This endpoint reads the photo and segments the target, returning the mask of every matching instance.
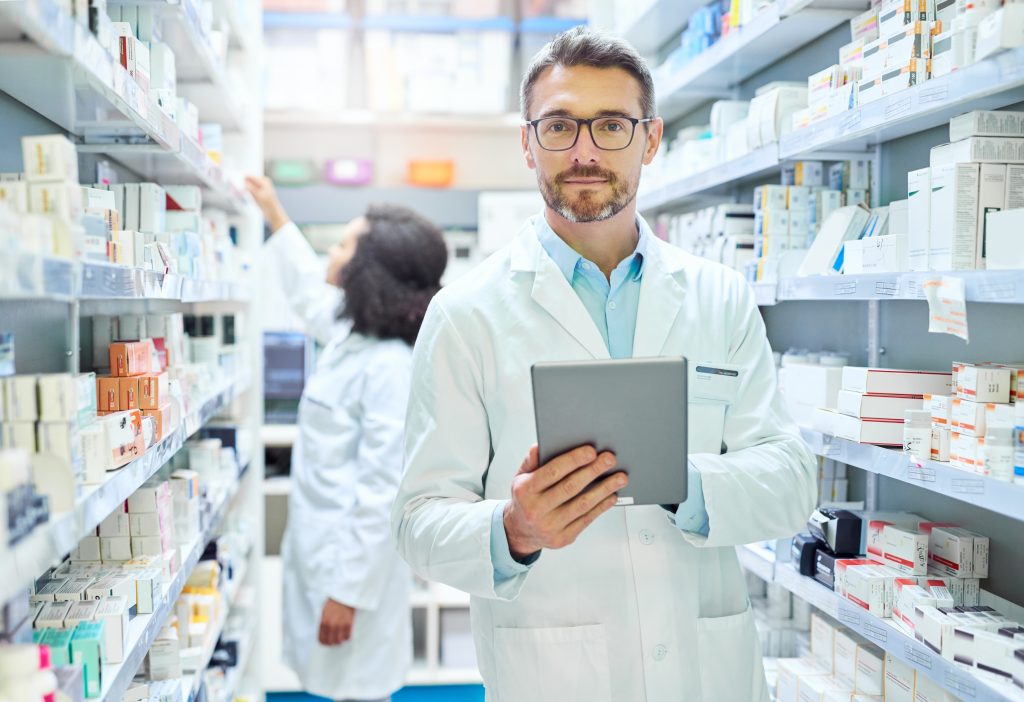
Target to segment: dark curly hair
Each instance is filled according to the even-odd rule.
[[[429,303],[440,288],[440,281],[447,264],[448,252],[441,230],[427,219],[406,207],[390,204],[370,205],[365,214],[369,229],[359,237],[353,258],[341,269],[337,283],[345,293],[345,302],[339,311],[339,319],[351,319],[353,332],[383,340],[398,338],[413,346]]]

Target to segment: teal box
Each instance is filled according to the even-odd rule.
[[[73,664],[81,666],[83,670],[84,688],[85,697],[90,698],[100,697],[102,690],[102,673],[101,662],[104,656],[104,629],[103,622],[83,622],[78,625],[74,632],[70,647]]]
[[[45,643],[44,639],[47,633],[52,630],[48,629],[38,629],[33,631],[32,638],[33,644],[43,644]]]
[[[70,647],[74,633],[74,630],[67,630],[47,629],[45,638],[40,643],[46,645],[50,648],[52,665],[54,667],[61,667],[71,665],[71,656]]]

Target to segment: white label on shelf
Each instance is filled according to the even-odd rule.
[[[933,655],[917,646],[909,643],[904,646],[904,657],[913,665],[920,669],[931,670],[932,667]]]
[[[882,625],[871,620],[867,620],[863,625],[861,630],[863,635],[876,641],[884,644],[887,640],[887,629]]]
[[[947,101],[948,93],[948,85],[946,81],[939,85],[930,86],[926,83],[920,90],[918,97],[918,103],[921,105],[931,103]]]
[[[881,297],[896,297],[899,293],[899,286],[898,282],[875,281],[875,294]]]
[[[956,478],[951,481],[951,492],[961,494],[984,495],[986,491],[985,481],[982,479],[970,479]]]
[[[834,289],[834,295],[838,297],[843,296],[856,295],[858,287],[856,281],[851,281],[849,282],[844,282],[835,284]]]
[[[862,114],[859,108],[852,110],[840,120],[837,132],[841,135],[846,135],[857,131],[861,128],[862,122]]]
[[[861,625],[861,612],[845,602],[840,602],[838,610],[838,618],[840,622],[858,630]]]
[[[945,677],[945,688],[955,691],[956,694],[972,698],[976,698],[976,687],[974,681],[965,675],[961,675],[947,669]]]
[[[991,301],[1012,300],[1017,298],[1017,290],[1016,285],[1012,282],[1006,282],[1008,283],[980,285],[978,289],[978,300]]]
[[[908,480],[922,482],[935,483],[937,480],[935,469],[929,466],[923,465],[919,465],[911,459],[907,468],[907,472],[906,476]]]
[[[885,111],[885,119],[888,120],[902,116],[910,112],[912,105],[912,98],[909,94],[890,101],[886,104]]]

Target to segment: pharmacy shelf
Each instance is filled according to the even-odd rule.
[[[930,461],[920,461],[901,451],[849,441],[809,429],[802,428],[801,433],[813,452],[817,455],[954,498],[965,503],[1019,520],[1024,521],[1024,486],[1001,481],[955,468],[948,463]]]
[[[237,90],[235,82],[229,80],[224,60],[217,56],[209,37],[203,30],[196,3],[189,0],[111,0],[110,5],[116,5],[151,8],[159,13],[161,24],[161,40],[174,51],[179,94],[196,104],[201,121],[218,123],[228,130],[241,130],[246,112],[246,102]]]
[[[290,495],[292,488],[292,481],[290,477],[285,476],[281,477],[266,478],[263,482],[263,496],[282,497],[286,497]]]
[[[726,197],[731,195],[731,189],[742,182],[759,178],[777,171],[782,167],[778,154],[778,143],[773,143],[740,157],[717,165],[707,170],[682,178],[642,195],[638,199],[638,207],[642,212],[653,213],[674,208],[680,208],[699,203],[706,203],[708,197],[719,196]]]
[[[731,97],[733,87],[866,9],[868,4],[860,0],[800,0],[774,4],[691,60],[668,77],[656,81],[659,113],[667,122],[680,117],[712,99]]]
[[[942,657],[898,628],[891,620],[877,618],[808,577],[802,576],[787,563],[776,566],[774,582],[792,592],[916,670],[939,684],[946,690],[961,699],[971,702],[1020,702],[1022,695],[1014,686],[984,679]]]
[[[759,305],[769,305],[789,301],[871,300],[925,300],[923,285],[925,281],[939,276],[962,278],[965,282],[965,299],[970,302],[1009,304],[1024,304],[1024,270],[986,271],[920,272],[916,273],[885,273],[861,275],[812,276],[801,278],[787,278],[774,283],[763,282],[755,284],[755,294]]]
[[[322,127],[355,127],[383,131],[414,130],[482,131],[517,129],[521,125],[522,119],[518,112],[507,112],[488,114],[445,114],[402,112],[381,112],[370,110],[348,110],[327,113],[289,110],[266,110],[264,114],[264,125],[269,128],[277,127],[290,128],[305,126]]]
[[[298,436],[298,427],[294,424],[265,424],[260,428],[261,441],[265,447],[274,447],[281,448],[293,446]]]
[[[222,487],[220,497],[216,502],[208,524],[200,536],[188,551],[179,568],[165,590],[163,597],[151,615],[138,615],[129,625],[128,643],[124,661],[119,664],[103,666],[103,678],[102,693],[98,699],[102,702],[116,702],[121,700],[140,667],[154,640],[172,613],[176,602],[186,584],[189,577],[205,550],[207,545],[216,534],[238,489],[238,480]]]
[[[245,201],[240,191],[228,183],[221,170],[195,141],[181,133],[176,124],[164,113],[86,29],[63,11],[55,0],[15,0],[0,3],[0,89],[87,143],[78,145],[80,153],[107,155],[157,182],[203,186],[208,204],[240,214]],[[25,35],[31,42],[20,40]]]
[[[142,301],[160,300],[179,301],[184,303],[217,302],[244,303],[248,301],[247,291],[241,284],[223,281],[207,281],[184,277],[174,274],[163,274],[143,269],[90,261],[82,262],[59,258],[29,254],[20,254],[15,265],[16,275],[10,280],[4,280],[0,288],[0,302],[28,300],[73,301],[97,301],[101,300]]]
[[[819,150],[851,150],[862,149],[929,129],[946,125],[952,117],[973,110],[989,110],[1002,108],[1024,100],[1024,48],[1002,53],[944,76],[938,77],[842,114],[834,116],[784,136],[781,141],[780,153],[783,158],[810,158]]]
[[[736,547],[740,563],[743,568],[766,582],[772,582],[774,578],[775,554],[771,551],[758,544],[750,544]]]
[[[38,527],[23,540],[1,555],[6,568],[4,578],[0,579],[0,602],[5,602],[25,589],[47,568],[56,564],[75,548],[76,544],[150,478],[166,465],[191,435],[245,391],[248,380],[237,380],[228,384],[210,397],[184,419],[181,424],[142,456],[119,470],[108,474],[108,480],[100,486],[86,486],[71,512],[51,516],[48,522]]]
[[[621,35],[641,53],[647,55],[654,55],[657,50],[672,40],[678,41],[692,14],[706,4],[703,0],[656,0],[648,3],[648,7],[627,26],[622,29]]]

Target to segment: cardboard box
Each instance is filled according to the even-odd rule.
[[[849,569],[860,566],[874,566],[875,562],[869,559],[863,558],[851,558],[847,559],[839,559],[835,562],[834,567],[835,574],[834,581],[834,591],[841,596],[845,598],[847,593],[846,586],[846,577]]]
[[[845,248],[844,274],[855,275],[873,273],[904,272],[909,270],[908,237],[904,235],[890,235],[886,236],[878,236],[846,242]]]
[[[141,456],[146,451],[141,431],[141,413],[137,410],[130,410],[116,413],[103,417],[99,420],[105,430],[107,442],[110,452],[109,469],[119,468]]]
[[[887,652],[885,658],[885,702],[914,702],[914,693],[916,681],[916,670],[900,660],[891,653]]]
[[[951,412],[953,396],[947,395],[938,395],[926,394],[924,398],[926,408],[930,409],[932,418],[931,419],[933,426],[947,428],[951,426]]]
[[[812,613],[811,620],[810,642],[812,656],[819,666],[830,674],[834,674],[834,648],[836,632],[842,629],[820,614]]]
[[[139,404],[140,394],[138,377],[133,376],[131,377],[118,377],[118,384],[119,410],[133,410],[140,409]]]
[[[1007,170],[1007,166],[1003,164],[981,164],[979,171],[979,184],[977,237],[975,268],[981,270],[986,268],[987,248],[987,217],[992,213],[1002,211],[1005,207]]]
[[[977,228],[978,214],[979,168],[977,163],[956,162],[931,167],[931,207],[929,268],[933,270],[969,270],[974,268],[977,255]]]
[[[84,622],[77,627],[71,641],[71,651],[73,664],[82,666],[84,679],[86,697],[97,697],[101,694],[102,686],[101,662],[104,657],[105,641],[103,631],[103,624],[99,622]]]
[[[1024,220],[1024,209],[1016,209],[992,214],[987,217],[986,242],[986,268],[990,270],[1011,270],[1024,268]]]
[[[123,662],[127,644],[128,626],[129,622],[128,603],[123,597],[111,597],[99,601],[95,618],[96,622],[102,622],[104,635],[105,661],[114,664]]]
[[[928,556],[929,570],[953,577],[987,578],[989,569],[989,538],[954,525],[945,523],[924,523],[919,526],[923,533],[927,534],[929,539]]]
[[[929,271],[931,212],[931,173],[929,167],[908,172],[908,213],[909,231],[908,248],[910,271]]]
[[[883,520],[870,520],[868,526],[867,557],[906,575],[927,575],[928,557],[928,535],[919,533],[914,527],[896,524]]]
[[[128,498],[127,505],[129,514],[142,512],[165,513],[170,509],[172,502],[172,497],[169,484],[165,481],[152,485],[144,485],[137,490]]]
[[[954,429],[951,433],[950,446],[950,462],[952,466],[971,472],[984,475],[984,437],[979,437],[958,433]]]
[[[865,12],[850,20],[851,35],[854,41],[861,40],[868,42],[877,40],[879,36],[879,16],[878,8],[874,8]]]
[[[863,419],[846,415],[836,412],[832,418],[832,433],[838,437],[859,443],[883,446],[903,446],[903,422],[873,419]]]
[[[55,602],[71,602],[86,599],[86,593],[90,585],[94,582],[94,578],[90,576],[76,576],[68,579],[60,589],[55,593],[54,598]]]
[[[1019,164],[1024,163],[1024,138],[994,137],[970,137],[960,141],[933,147],[930,154],[930,165],[933,169],[938,166],[955,164],[984,163],[998,163]]]
[[[127,537],[131,535],[130,531],[128,515],[123,509],[123,507],[119,507],[105,519],[101,522],[98,528],[98,535],[101,537]]]
[[[825,678],[829,677],[829,673],[821,668],[814,659],[778,659],[777,671],[776,699],[780,701],[787,700],[797,701],[799,697],[799,689],[800,681],[812,677],[820,677]]]
[[[863,645],[867,644],[867,641],[852,631],[844,630],[837,630],[834,639],[834,676],[837,681],[848,686],[853,689],[855,684],[856,674],[856,663],[858,648]]]
[[[957,397],[952,400],[951,423],[952,430],[958,434],[979,437],[984,437],[986,430],[986,403],[974,402]]]
[[[957,142],[974,136],[1024,138],[1024,112],[1017,112],[1005,110],[995,111],[982,111],[978,110],[962,114],[951,119],[949,124],[950,136],[950,142]]]
[[[0,379],[0,392],[2,392],[3,406],[2,414],[4,422],[33,422],[39,420],[37,393],[37,377],[33,375],[15,375]]]
[[[1015,4],[1011,4],[1000,8],[986,17],[978,24],[975,57],[975,61],[980,61],[1000,51],[1014,49],[1024,45],[1024,7]]]
[[[957,394],[959,398],[977,403],[1006,403],[1010,401],[1011,372],[1008,368],[986,365],[960,364],[957,376]]]
[[[879,647],[870,644],[858,646],[857,661],[857,668],[855,684],[855,689],[860,693],[867,695],[880,695],[884,694],[885,676],[885,654]]]
[[[883,395],[901,395],[922,398],[927,394],[950,394],[953,375],[949,373],[923,371],[869,368],[848,366],[843,369],[842,389],[868,394]]]
[[[72,562],[100,562],[102,558],[101,546],[99,537],[92,536],[82,537],[76,546],[75,550],[71,553],[70,558]]]
[[[130,537],[101,537],[100,541],[101,545],[101,557],[104,562],[122,562],[131,560],[133,554],[132,550]]]
[[[961,67],[956,59],[957,55],[953,50],[954,34],[951,29],[932,36],[932,55],[929,61],[930,71],[930,78],[938,78],[949,74]],[[956,0],[938,0],[942,6],[952,8],[955,14]],[[943,23],[944,27],[952,27],[951,20],[949,24]]]
[[[845,577],[846,599],[873,615],[882,618],[889,618],[891,614],[893,581],[898,574],[875,565],[860,565],[847,568]]]
[[[44,628],[63,630],[65,629],[65,620],[72,606],[73,601],[57,601],[53,602],[47,602],[36,618],[35,625],[36,629],[46,629]]]
[[[45,136],[29,136],[21,138],[22,148],[23,166],[26,178],[30,182],[55,182],[78,183],[79,179],[77,150],[74,144],[63,135],[47,135]]]
[[[915,636],[916,627],[915,608],[921,606],[936,607],[936,600],[929,591],[919,585],[917,578],[896,578],[894,582],[894,593],[892,619],[910,635]]]
[[[73,602],[65,619],[65,626],[69,629],[77,627],[81,622],[90,622],[94,620],[98,607],[98,602],[94,600],[82,600],[84,601]]]
[[[147,374],[139,377],[139,408],[145,410],[156,410],[167,404],[169,397],[168,386],[169,382],[167,372],[153,374]]]
[[[124,377],[141,375],[150,372],[149,345],[138,341],[129,341],[127,342],[115,342],[110,345],[109,353],[111,374],[118,377]]]
[[[907,410],[920,410],[922,406],[922,400],[912,397],[876,395],[871,395],[848,390],[841,390],[838,397],[838,411],[845,415],[867,419],[873,419],[897,421],[902,421]]]

